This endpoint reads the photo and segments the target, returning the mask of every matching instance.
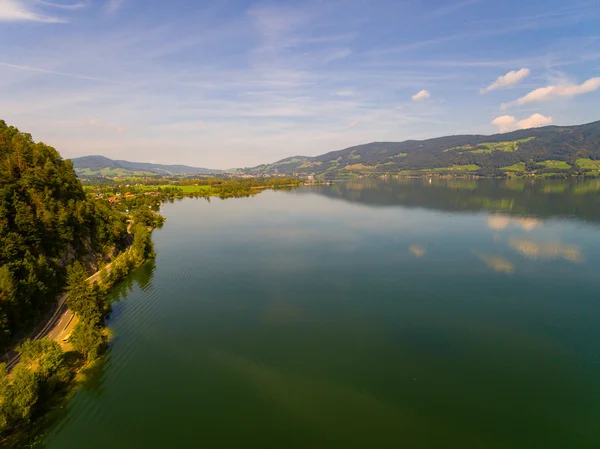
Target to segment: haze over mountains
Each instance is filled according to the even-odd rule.
[[[488,136],[480,135],[467,135],[447,136],[419,141],[411,140],[400,142],[376,142],[359,145],[313,157],[301,156],[289,157],[273,163],[229,171],[241,175],[270,175],[274,174],[331,178],[371,174],[415,173],[430,171],[444,173],[475,173],[483,175],[509,171],[520,172],[539,170],[561,172],[574,170],[595,172],[600,170],[600,120],[588,124],[572,126],[550,126],[516,131]],[[225,171],[179,165],[167,165],[114,160],[101,156],[88,156],[73,159],[75,170],[79,176],[103,175],[107,176],[180,175],[203,175],[220,173]]]
[[[462,135],[441,137],[419,141],[411,140],[400,142],[375,142],[356,146],[314,157],[299,156],[286,158],[274,163],[240,170],[241,174],[269,174],[273,173],[322,176],[327,178],[344,177],[360,174],[380,174],[425,171],[452,172],[467,172],[490,174],[500,171],[522,171],[539,169],[554,170],[587,169],[592,170],[600,168],[600,127],[600,121],[574,126],[550,126],[516,131],[488,136],[480,135]]]
[[[180,165],[169,165],[139,162],[131,162],[123,160],[113,160],[103,156],[94,155],[76,158],[72,159],[76,173],[80,176],[92,176],[96,175],[113,176],[132,176],[155,175],[162,175],[166,176],[173,175],[212,174],[221,172],[221,170],[217,170]]]

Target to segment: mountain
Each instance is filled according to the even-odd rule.
[[[600,175],[600,121],[576,126],[552,126],[516,131],[488,136],[482,135],[460,135],[421,140],[410,140],[402,142],[375,142],[356,146],[314,157],[297,156],[284,159],[277,162],[239,170],[239,174],[268,175],[280,174],[305,176],[312,175],[318,178],[332,179],[375,174],[421,174],[438,173],[443,174],[468,173],[486,175],[509,172],[522,173],[535,171],[539,173],[586,172],[596,175]]]
[[[102,175],[109,176],[165,175],[212,174],[219,173],[222,171],[203,168],[192,167],[184,165],[166,165],[147,163],[132,162],[121,160],[113,160],[103,156],[87,156],[72,159],[73,164],[77,175],[82,176]]]

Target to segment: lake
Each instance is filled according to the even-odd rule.
[[[327,186],[306,186],[293,191],[268,191],[250,198],[177,201],[163,206],[167,224],[153,233],[157,257],[116,287],[109,325],[114,337],[109,352],[84,385],[55,417],[35,448],[57,449],[244,448],[268,449],[341,448],[580,449],[600,447],[600,181],[416,180],[355,180]]]

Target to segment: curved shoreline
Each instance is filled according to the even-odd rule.
[[[26,336],[22,338],[8,351],[4,355],[1,359],[6,360],[6,368],[9,374],[20,361],[20,356],[15,349],[28,339],[35,340],[39,340],[46,338],[57,342],[65,352],[71,349],[71,344],[62,340],[71,333],[78,321],[77,316],[67,308],[66,304],[67,294],[63,292],[58,298],[56,307],[52,315],[45,323],[41,323],[31,332]],[[130,251],[130,246],[126,250],[118,254],[114,259],[99,270],[86,279],[90,284],[99,281],[102,269],[110,272],[113,263],[125,254]],[[44,324],[40,331],[35,330]],[[62,325],[66,320],[66,324]]]

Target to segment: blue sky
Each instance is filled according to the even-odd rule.
[[[224,168],[256,165],[294,155],[314,155],[372,141],[397,141],[463,133],[489,133],[547,124],[575,124],[600,120],[600,1],[513,0],[399,1],[389,0],[306,1],[182,0],[0,0],[0,118],[58,149],[66,158],[99,153],[112,158]]]

